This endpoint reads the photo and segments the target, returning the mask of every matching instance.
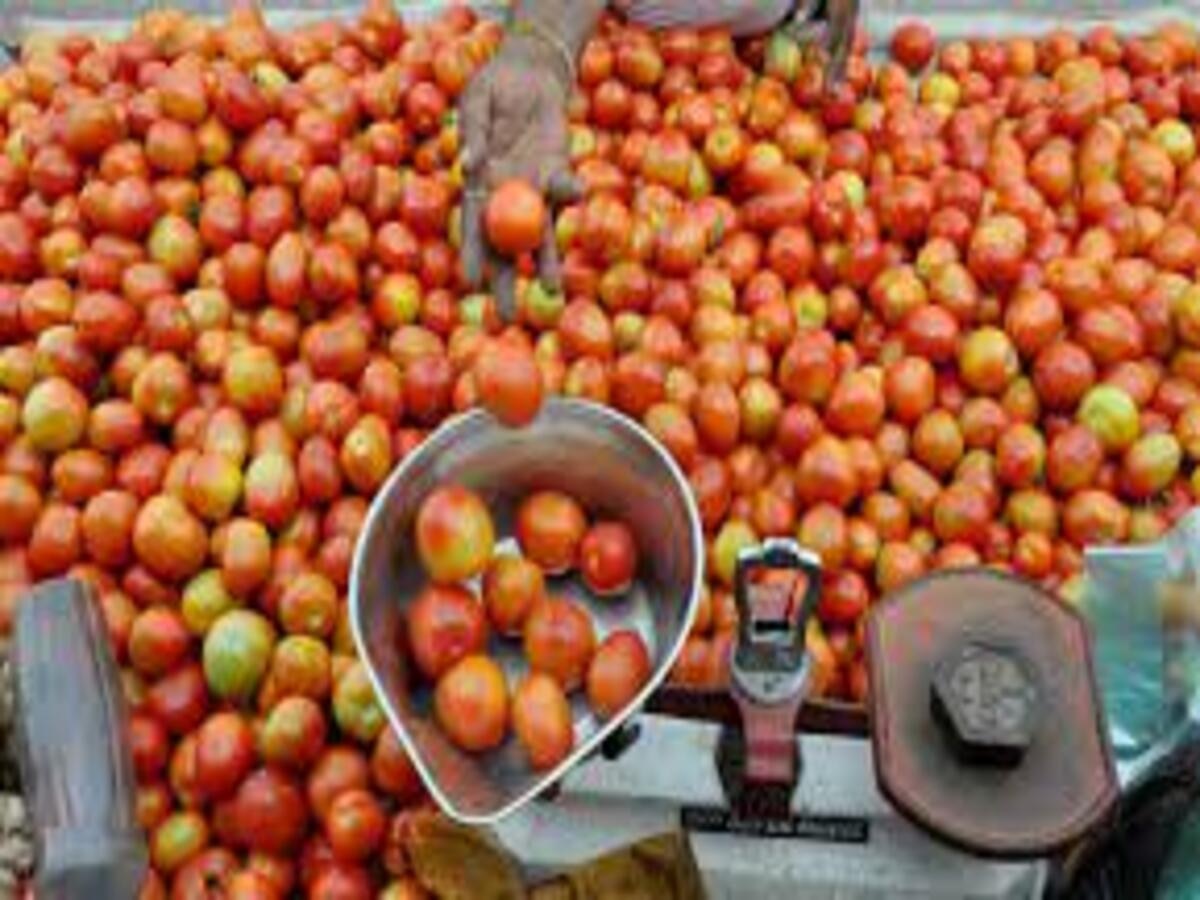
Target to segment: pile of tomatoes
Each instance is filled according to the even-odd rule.
[[[856,54],[844,85],[825,87],[819,63],[782,35],[738,46],[723,32],[644,32],[608,18],[585,49],[570,110],[571,157],[587,193],[555,221],[566,282],[562,296],[522,283],[518,325],[504,328],[491,297],[466,293],[458,269],[457,95],[501,40],[500,28],[456,7],[432,24],[406,27],[386,2],[372,2],[358,20],[275,34],[246,6],[215,27],[173,12],[151,13],[122,41],[30,39],[0,86],[0,629],[32,581],[71,574],[95,585],[134,707],[132,741],[154,871],[143,898],[209,896],[218,884],[228,897],[423,898],[404,845],[422,790],[356,659],[344,616],[347,569],[368,502],[391,468],[447,415],[482,400],[515,423],[529,419],[543,392],[595,399],[642,421],[688,474],[709,539],[708,592],[673,678],[687,687],[723,686],[736,613],[730,593],[737,551],[768,536],[798,536],[826,565],[819,619],[808,635],[824,694],[860,700],[866,694],[860,625],[871,600],[932,569],[984,563],[1010,569],[1071,595],[1085,544],[1152,540],[1193,502],[1200,433],[1200,166],[1195,153],[1200,91],[1196,34],[1178,25],[1133,38],[1109,31],[937,45],[927,27],[906,24],[894,36],[892,61],[873,66]],[[530,222],[491,222],[524,249]]]
[[[453,483],[436,489],[420,504],[414,528],[417,551],[430,582],[407,609],[404,651],[414,668],[433,688],[433,717],[451,743],[469,753],[481,754],[500,748],[512,730],[532,770],[549,770],[563,761],[575,746],[575,727],[568,695],[583,690],[592,715],[602,721],[620,714],[637,696],[652,674],[651,657],[640,635],[632,629],[616,629],[598,642],[593,618],[579,601],[553,591],[563,583],[547,584],[547,576],[560,578],[577,571],[586,589],[601,602],[616,602],[632,587],[639,563],[633,531],[621,521],[599,520],[589,524],[585,509],[572,497],[559,491],[537,491],[522,499],[516,508],[514,536],[520,555],[496,551],[496,530],[488,507],[477,493]],[[523,650],[522,672],[511,691],[506,671],[493,655],[506,637],[518,640]]]

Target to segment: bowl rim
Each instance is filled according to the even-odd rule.
[[[410,472],[430,454],[437,453],[459,437],[462,431],[487,419],[494,428],[504,427],[484,410],[477,408],[449,417],[395,466],[372,500],[354,549],[347,591],[347,613],[356,651],[390,727],[395,731],[427,791],[447,816],[463,825],[486,826],[499,822],[541,795],[597,749],[605,740],[645,707],[650,697],[663,685],[689,637],[696,616],[705,581],[705,540],[698,507],[686,476],[668,450],[635,419],[600,403],[570,398],[553,397],[544,402],[538,416],[593,417],[649,450],[667,472],[669,484],[682,500],[694,560],[683,621],[673,643],[639,693],[623,713],[599,724],[595,732],[554,768],[537,774],[531,785],[489,813],[473,813],[462,810],[441,788],[406,729],[383,687],[383,679],[376,670],[362,624],[364,580],[369,533],[380,526],[386,504]]]

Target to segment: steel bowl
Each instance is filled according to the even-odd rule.
[[[633,714],[664,681],[691,628],[703,584],[704,544],[701,523],[687,480],[666,450],[635,422],[607,408],[587,402],[551,398],[533,423],[522,429],[503,428],[486,412],[473,411],[449,420],[400,463],[379,492],[369,511],[350,574],[349,607],[353,636],[380,701],[434,800],[453,819],[470,824],[492,824],[549,788]],[[643,638],[654,662],[653,675],[624,713],[604,722],[595,719],[580,692],[571,697],[576,746],[571,755],[553,770],[534,772],[514,736],[494,752],[477,755],[458,750],[432,721],[432,687],[409,674],[402,640],[405,610],[427,582],[414,548],[414,522],[419,505],[434,488],[455,482],[478,492],[492,511],[499,536],[498,552],[516,552],[511,529],[517,503],[533,490],[564,490],[579,500],[591,515],[619,519],[633,528],[639,550],[639,572],[631,589],[621,599],[594,599],[575,576],[548,579],[548,591],[583,602],[595,623],[598,641],[615,629],[635,629]],[[527,669],[519,641],[493,636],[489,650],[504,668],[512,688]]]

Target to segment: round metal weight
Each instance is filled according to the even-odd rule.
[[[1118,797],[1118,786],[1096,688],[1086,624],[1076,612],[1034,584],[993,570],[973,569],[936,573],[895,592],[873,609],[868,625],[871,688],[870,705],[876,773],[882,791],[905,816],[940,839],[981,856],[1011,858],[1043,856],[1074,843],[1106,818]]]

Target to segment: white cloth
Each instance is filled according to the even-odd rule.
[[[793,6],[792,0],[619,0],[614,5],[631,20],[652,28],[665,28],[681,26],[702,28],[713,27],[729,27],[738,37],[768,32],[785,17]]]

